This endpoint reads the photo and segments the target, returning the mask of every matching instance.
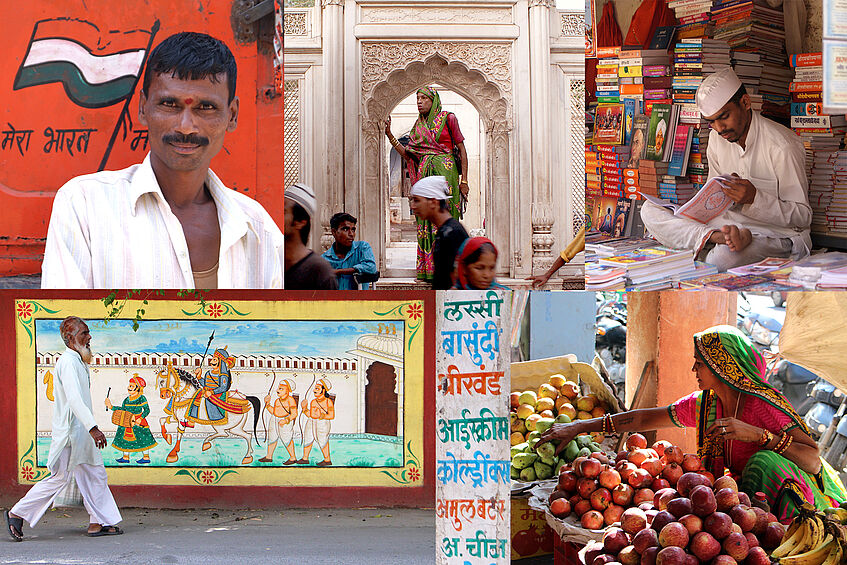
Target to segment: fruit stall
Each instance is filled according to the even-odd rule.
[[[555,445],[548,443],[536,450],[535,446],[541,434],[554,423],[601,417],[607,413],[616,413],[623,408],[609,386],[590,364],[578,362],[574,354],[511,364],[512,392],[510,396],[512,505],[512,560],[553,553],[558,538],[548,523],[549,508],[529,504],[532,491],[538,488],[551,488],[555,485],[561,470],[580,456],[587,457],[592,453],[604,453],[604,437],[599,434],[579,436],[557,456]],[[570,552],[575,554],[577,546],[570,546]],[[612,449],[611,439],[605,449]]]

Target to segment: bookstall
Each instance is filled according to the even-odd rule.
[[[750,97],[752,110],[791,129],[803,140],[811,215],[812,254],[847,250],[847,152],[844,145],[847,107],[837,105],[831,73],[824,73],[824,0],[772,2],[761,0],[681,0],[657,1],[597,0],[593,5],[591,40],[587,55],[586,218],[587,288],[648,290],[685,287],[747,288],[758,284],[756,290],[784,290],[816,287],[808,272],[791,278],[793,264],[769,262],[727,275],[695,258],[693,251],[662,248],[646,231],[640,214],[645,199],[704,223],[733,204],[720,190],[720,179],[711,180],[707,155],[710,127],[695,105],[695,92],[705,78],[731,65]],[[843,254],[828,255],[825,260],[814,259],[818,274],[847,265]],[[763,279],[764,271],[778,273]],[[737,279],[750,274],[760,278]],[[845,273],[837,272],[840,285]],[[837,14],[837,5],[826,8]]]

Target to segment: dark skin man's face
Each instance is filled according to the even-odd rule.
[[[745,143],[751,120],[751,105],[749,96],[745,94],[738,103],[730,101],[722,107],[720,111],[713,115],[704,117],[711,127],[725,139],[733,143]]]
[[[336,229],[332,230],[332,234],[337,244],[343,248],[347,248],[351,247],[354,240],[355,240],[356,228],[356,224],[349,221],[343,221]]]
[[[211,77],[194,80],[181,80],[165,73],[153,75],[147,94],[141,93],[139,112],[139,122],[148,128],[152,162],[155,170],[188,171],[208,168],[210,162],[223,146],[225,134],[236,129],[239,104],[238,97],[228,102],[229,92],[225,74],[217,75],[214,83]]]

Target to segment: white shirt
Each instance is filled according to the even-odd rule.
[[[97,425],[92,411],[89,374],[87,366],[76,351],[67,348],[56,363],[54,379],[54,400],[52,430],[52,436],[47,465],[50,472],[55,472],[55,467],[64,448],[69,446],[71,450],[68,468],[72,469],[78,464],[103,465],[102,455],[88,432]]]
[[[165,199],[151,166],[149,153],[143,162],[118,171],[104,171],[71,179],[57,193],[53,205],[42,266],[42,288],[194,288],[194,280],[187,245],[182,226]],[[218,268],[218,288],[282,288],[283,266],[283,238],[280,230],[261,204],[247,196],[227,188],[210,169],[205,182],[216,205],[221,234]]]
[[[811,247],[810,230],[812,212],[808,202],[808,181],[805,170],[805,153],[801,138],[791,130],[752,111],[752,119],[746,140],[746,148],[722,138],[714,129],[710,133],[707,153],[710,177],[735,173],[752,183],[757,188],[753,204],[736,205],[708,224],[712,227],[719,227],[725,224],[733,224],[750,229],[753,234],[792,239],[793,246],[792,255],[806,256]]]

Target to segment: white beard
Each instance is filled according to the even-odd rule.
[[[86,364],[90,364],[92,357],[92,352],[90,347],[82,345],[78,345],[76,350],[80,355],[82,359]]]

